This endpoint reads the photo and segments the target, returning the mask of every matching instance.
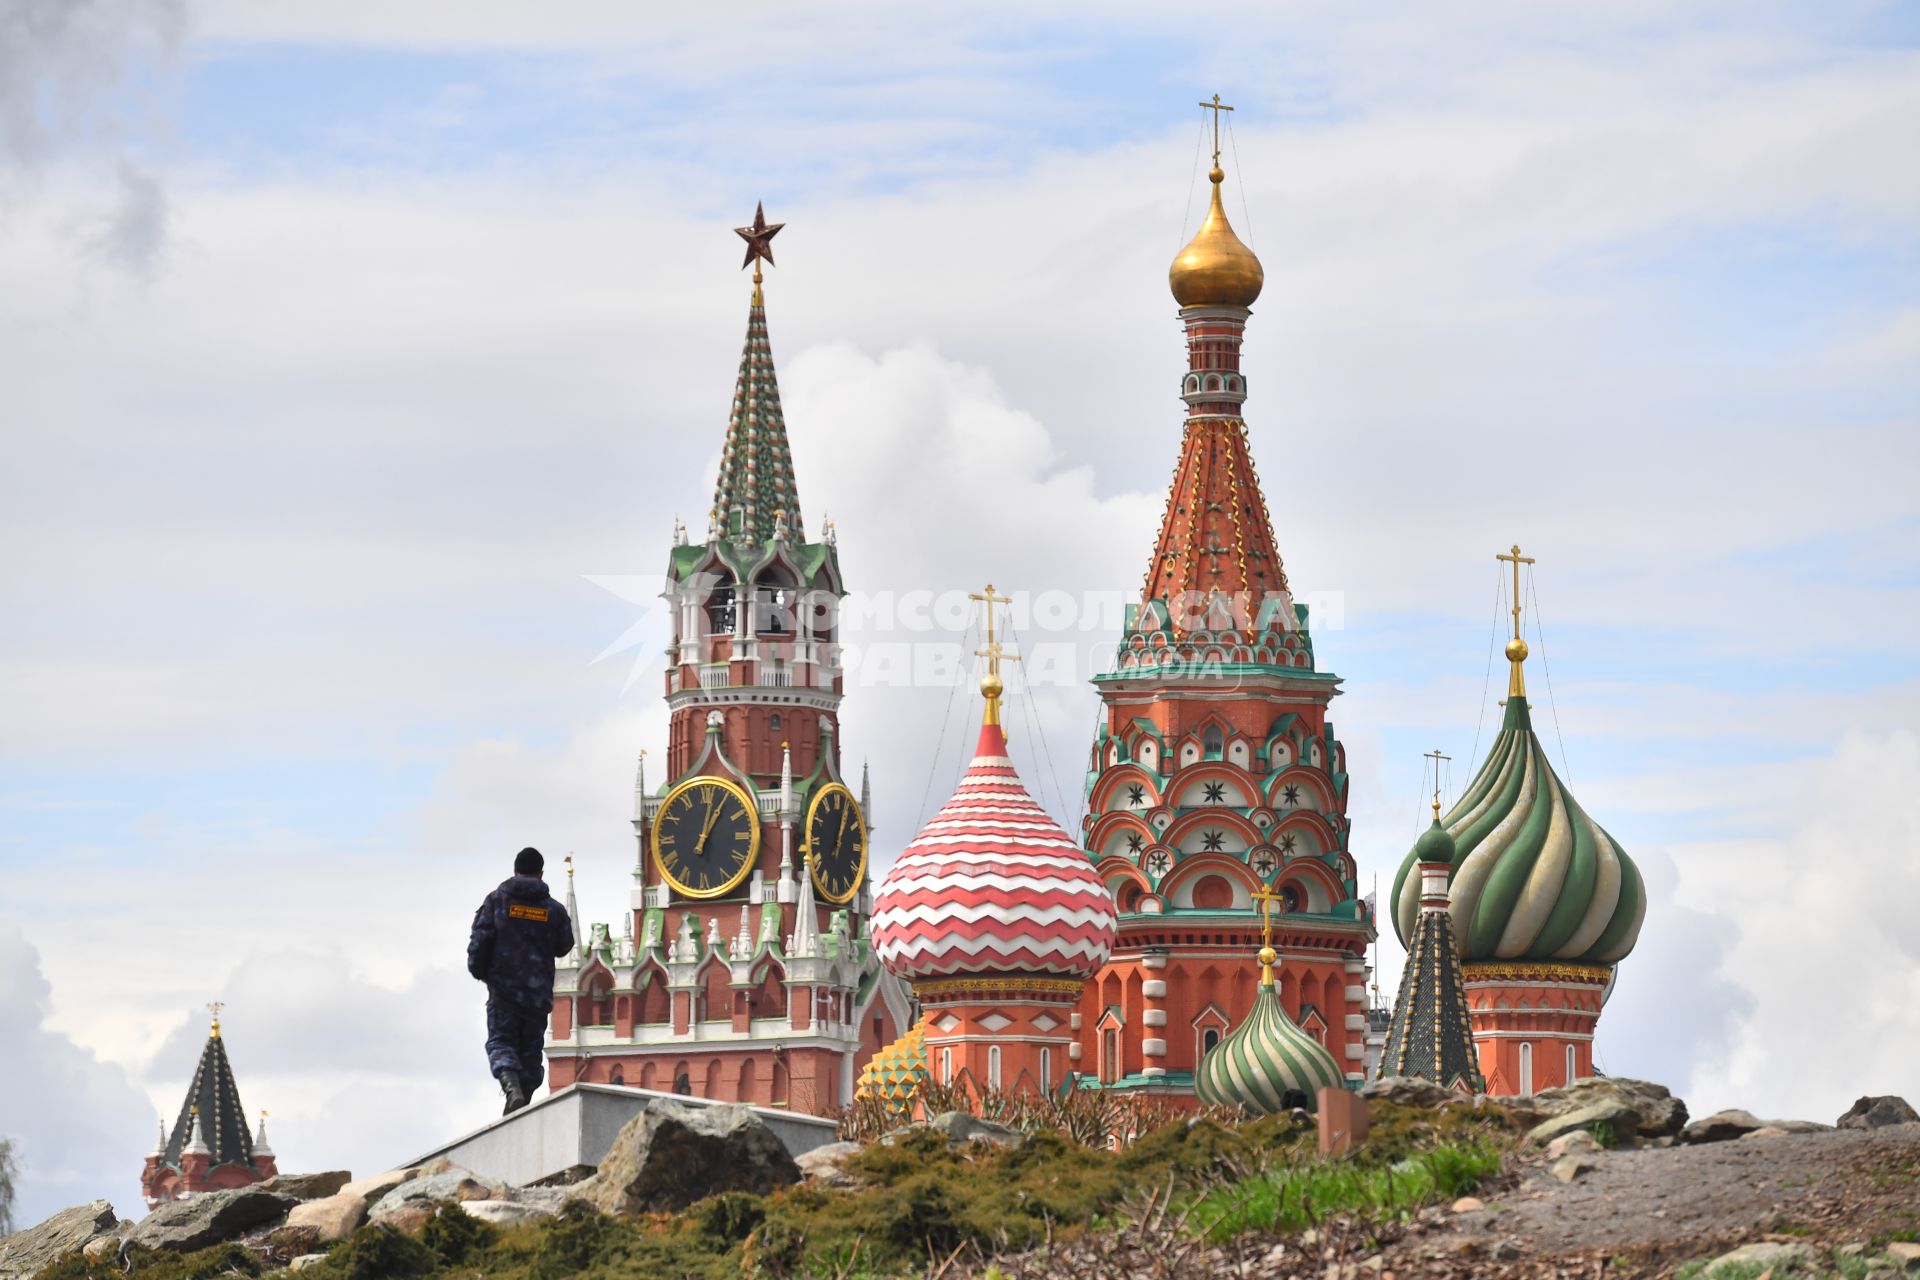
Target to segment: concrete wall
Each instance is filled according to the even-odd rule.
[[[622,1128],[654,1102],[664,1100],[696,1106],[731,1105],[705,1099],[622,1086],[580,1083],[561,1090],[508,1117],[502,1118],[406,1163],[418,1165],[442,1156],[462,1168],[515,1185],[529,1185],[581,1165],[598,1166]],[[796,1156],[836,1140],[835,1125],[831,1120],[757,1107],[752,1109]]]

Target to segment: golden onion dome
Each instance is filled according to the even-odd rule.
[[[1212,306],[1250,307],[1261,293],[1265,273],[1256,255],[1233,233],[1222,204],[1223,171],[1216,162],[1209,174],[1212,190],[1210,207],[1199,231],[1177,256],[1169,270],[1170,289],[1181,307]]]

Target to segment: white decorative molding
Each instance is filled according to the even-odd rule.
[[[1349,1003],[1364,1004],[1366,1000],[1365,986],[1356,984],[1345,986],[1345,998]]]
[[[1356,1031],[1364,1031],[1368,1029],[1368,1025],[1366,1017],[1360,1014],[1348,1014],[1345,1018],[1345,1025],[1347,1030]]]
[[[1147,1038],[1142,1040],[1142,1051],[1144,1056],[1151,1057],[1165,1057],[1167,1050],[1166,1040],[1159,1038]]]
[[[1167,1012],[1163,1009],[1148,1009],[1143,1011],[1142,1022],[1144,1026],[1155,1027],[1167,1025]]]
[[[951,1014],[947,1014],[933,1024],[939,1031],[950,1032],[962,1025],[961,1019]]]
[[[1363,1059],[1365,1051],[1364,1046],[1358,1043],[1349,1043],[1344,1047],[1345,1055],[1349,1059]]]
[[[1142,1076],[1150,1078],[1159,1078],[1167,1076],[1167,1072],[1164,1067],[1146,1066],[1141,1071]]]
[[[1083,1015],[1076,1011],[1070,1014],[1069,1019],[1069,1026],[1071,1030],[1078,1031],[1082,1029],[1083,1025]]]
[[[1168,965],[1168,956],[1161,954],[1150,954],[1143,957],[1141,961],[1142,968],[1148,970],[1165,970]]]
[[[999,1013],[993,1013],[981,1018],[978,1024],[984,1029],[990,1031],[1000,1031],[1013,1024],[1011,1019]]]
[[[1035,1016],[1031,1021],[1033,1028],[1043,1032],[1050,1031],[1061,1025],[1060,1020],[1048,1013],[1043,1012]]]

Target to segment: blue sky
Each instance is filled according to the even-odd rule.
[[[1228,208],[1268,269],[1247,345],[1253,447],[1293,586],[1343,606],[1316,610],[1317,657],[1347,681],[1334,718],[1350,748],[1361,875],[1391,872],[1420,818],[1421,752],[1441,746],[1470,777],[1497,609],[1493,552],[1517,540],[1536,554],[1552,700],[1574,791],[1647,868],[1657,900],[1602,1031],[1608,1068],[1665,1079],[1696,1102],[1826,1116],[1859,1092],[1920,1091],[1920,964],[1910,928],[1866,905],[1913,893],[1920,618],[1920,261],[1918,25],[1910,5],[1643,5],[1571,13],[1492,3],[1373,15],[1318,4],[1244,10],[1209,27],[1147,8],[971,9],[904,29],[886,7],[757,7],[666,18],[623,5],[288,6],[128,0],[81,11],[47,3],[58,18],[0,38],[0,367],[13,467],[0,480],[1,690],[0,852],[15,890],[0,907],[0,997],[37,1030],[34,1062],[90,1061],[84,1080],[31,1111],[0,1089],[0,1129],[27,1139],[26,1215],[105,1193],[126,1211],[154,1109],[177,1107],[209,998],[227,998],[236,1071],[292,1162],[369,1170],[464,1124],[488,1091],[470,1048],[479,1009],[455,959],[466,916],[507,848],[575,850],[590,917],[623,902],[633,753],[664,745],[657,677],[602,653],[642,612],[595,578],[658,572],[673,520],[704,512],[745,316],[735,226],[763,199],[783,232],[767,296],[807,520],[833,514],[855,589],[1131,590],[1177,449],[1180,338],[1163,272],[1197,213],[1201,97],[1234,102]],[[855,688],[844,713],[849,757],[872,757],[882,859],[906,841],[961,752],[939,736],[948,688]],[[1081,672],[1026,694],[1046,745],[1014,744],[1039,793],[1075,798],[1096,701]],[[1825,1071],[1804,1015],[1875,1043],[1856,1082]],[[1828,1009],[1833,965],[1880,974],[1877,992]],[[358,1026],[316,1037],[313,1010],[359,1009]],[[1114,637],[1093,623],[1058,638],[1091,655]],[[125,1142],[52,1157],[86,1126]]]

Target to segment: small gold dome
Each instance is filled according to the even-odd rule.
[[[1261,949],[1257,954],[1256,960],[1262,965],[1270,967],[1278,962],[1278,952],[1269,946]]]
[[[998,699],[1004,692],[1004,685],[1002,679],[996,674],[990,673],[980,680],[980,689],[984,696],[990,699]]]
[[[1510,662],[1520,662],[1526,659],[1530,651],[1523,639],[1515,638],[1508,642],[1505,648],[1505,654]]]
[[[1250,307],[1262,290],[1265,275],[1257,257],[1235,234],[1224,211],[1221,193],[1224,174],[1216,163],[1209,175],[1212,188],[1210,207],[1200,230],[1174,260],[1169,273],[1171,290],[1181,307],[1210,306]]]

